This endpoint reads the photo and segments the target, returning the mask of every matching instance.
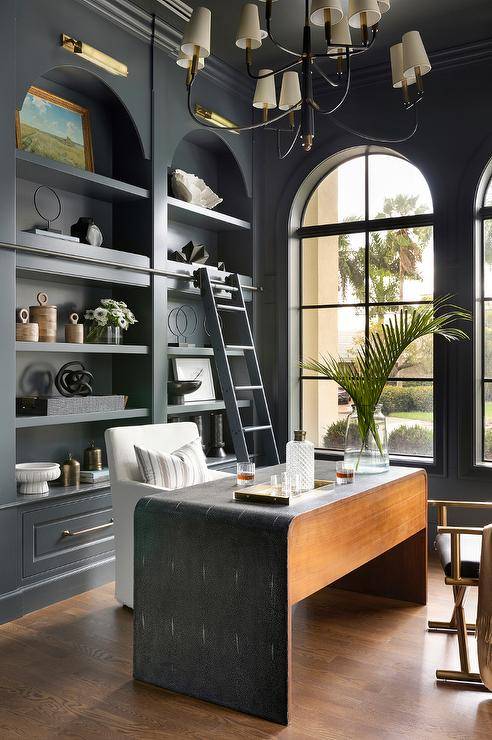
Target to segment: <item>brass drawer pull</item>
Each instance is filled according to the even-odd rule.
[[[82,530],[77,531],[65,530],[62,533],[62,537],[70,537],[84,535],[90,533],[108,528],[112,526],[114,521],[112,517],[109,522],[90,528]]]

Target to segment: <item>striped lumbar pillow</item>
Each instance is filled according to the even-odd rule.
[[[134,447],[140,472],[145,482],[158,487],[170,490],[182,488],[209,481],[209,474],[200,439],[198,438],[171,453],[151,449],[147,449],[136,446]]]

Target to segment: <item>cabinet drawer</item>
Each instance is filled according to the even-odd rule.
[[[114,538],[112,520],[111,496],[110,492],[73,501],[49,505],[23,513],[22,527],[23,531],[23,576],[27,577],[72,564],[77,562],[112,550]]]

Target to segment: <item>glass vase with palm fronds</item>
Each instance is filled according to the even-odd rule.
[[[461,321],[471,321],[471,316],[469,312],[449,302],[451,296],[445,296],[429,304],[402,308],[370,334],[363,346],[356,349],[354,359],[350,362],[327,355],[322,355],[319,360],[312,358],[300,363],[304,369],[317,373],[334,381],[348,393],[353,403],[353,411],[348,420],[345,439],[345,458],[354,464],[358,473],[380,472],[389,468],[389,461],[385,420],[379,405],[381,395],[401,356],[413,342],[429,335],[441,336],[448,341],[468,339],[467,333],[456,324]]]

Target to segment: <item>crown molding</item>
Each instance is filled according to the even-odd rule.
[[[459,46],[437,51],[429,54],[433,68],[437,70],[444,69],[452,69],[459,66],[483,61],[492,58],[492,38],[488,38],[482,40],[473,42]]]
[[[152,16],[144,10],[128,0],[78,0],[78,2],[101,15],[107,20],[115,24],[143,40],[147,42],[151,41],[152,25]]]
[[[174,13],[178,16],[187,21],[190,17],[192,13],[193,8],[180,0],[157,0],[160,4],[168,10]]]
[[[152,40],[152,15],[129,0],[77,0],[82,4],[103,16],[104,18],[149,44]],[[182,26],[191,16],[192,8],[180,0],[158,0],[162,7],[166,17],[155,16],[155,45],[174,59],[177,55],[182,34]],[[205,67],[201,73],[218,85],[229,91],[234,90],[235,94],[249,100],[253,91],[252,81],[242,73],[216,57],[212,55],[207,58]],[[175,22],[179,23],[181,29],[174,26]]]

